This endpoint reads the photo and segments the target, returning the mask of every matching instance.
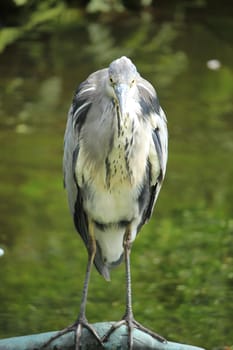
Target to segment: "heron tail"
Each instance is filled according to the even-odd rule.
[[[109,281],[111,280],[110,275],[110,270],[116,266],[120,264],[123,259],[123,253],[118,260],[112,263],[107,263],[103,260],[101,252],[101,249],[97,240],[97,248],[95,257],[94,262],[94,264],[97,270],[105,279],[105,280]]]

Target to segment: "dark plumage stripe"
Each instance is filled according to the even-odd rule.
[[[142,188],[141,187],[140,195],[138,197],[139,212],[141,213],[142,212],[145,210],[145,206],[147,205],[148,199],[150,196],[150,187],[148,182],[148,178],[146,178]],[[145,221],[143,218],[143,222]]]
[[[160,108],[159,101],[156,95],[152,96],[152,95],[148,93],[148,91],[141,86],[138,86],[138,89],[140,98],[139,103],[141,107],[142,113],[142,115],[146,117],[147,116],[154,112],[157,114],[159,114]]]
[[[72,168],[74,180],[75,183],[77,188],[77,195],[75,203],[74,210],[73,218],[75,226],[78,232],[86,245],[87,247],[88,241],[88,235],[89,237],[88,230],[88,226],[87,217],[85,212],[83,208],[83,199],[81,193],[81,191],[78,185],[75,173],[75,168],[78,156],[79,151],[79,147],[77,146],[74,151],[73,153]]]
[[[120,107],[116,106],[117,118],[117,123],[118,135],[119,138],[121,130],[120,119],[120,113],[119,108]]]
[[[162,146],[160,136],[159,128],[157,128],[152,131],[152,136],[154,144],[158,158],[160,166],[160,170],[157,178],[157,182],[155,184],[151,185],[151,164],[148,158],[148,161],[147,174],[150,186],[150,195],[148,196],[149,200],[143,216],[142,222],[140,225],[140,227],[151,217],[155,201],[159,190],[158,186],[160,185],[163,180],[164,174],[163,175],[162,162],[163,153]]]
[[[85,99],[77,98],[76,98],[73,103],[73,119],[74,117],[73,124],[75,128],[76,128],[78,132],[80,132],[83,125],[84,125],[87,114],[92,104],[91,102],[87,103]],[[80,108],[79,112],[76,114],[75,114],[78,109],[79,108]],[[85,104],[86,102],[86,106]]]
[[[151,186],[150,191],[150,199],[145,215],[145,221],[149,219],[151,217],[154,205],[157,192],[157,189],[158,183],[154,184],[156,185]]]
[[[141,189],[140,193],[138,197],[139,212],[143,213],[142,215],[142,219],[139,227],[138,230],[138,232],[148,218],[148,208],[150,203],[152,199],[151,198],[152,193],[151,192],[151,165],[148,159],[147,163],[147,167],[144,179],[143,185]]]
[[[106,157],[105,162],[105,173],[106,171],[105,179],[107,187],[108,188],[110,187],[111,173],[111,165],[109,161],[108,157]]]
[[[80,190],[78,187],[77,197],[76,199],[73,218],[75,226],[77,230],[84,242],[86,246],[87,248],[88,246],[88,239],[89,235],[88,230],[88,225],[87,216],[83,208],[83,200],[80,191]]]
[[[145,176],[144,183],[139,196],[138,199],[139,207],[139,211],[143,213],[141,221],[137,229],[137,232],[139,232],[141,228],[150,218],[152,214],[155,201],[158,189],[158,183],[163,181],[162,169],[160,169],[160,174],[159,172],[158,180],[155,185],[151,185],[151,180],[152,182],[151,175],[151,169],[152,167],[150,162],[148,158],[147,164],[147,168]]]
[[[94,223],[96,227],[97,228],[102,231],[112,230],[110,229],[114,227],[123,228],[123,229],[126,228],[130,223],[130,221],[126,220],[121,220],[115,223],[103,223],[96,221],[94,221]]]
[[[160,164],[162,163],[162,155],[163,157],[162,148],[161,141],[159,132],[159,128],[157,128],[152,131],[152,136],[155,147],[156,148],[156,152],[157,152]]]
[[[87,114],[89,110],[92,105],[92,96],[88,90],[88,84],[87,80],[83,82],[78,86],[78,87],[73,98],[72,104],[73,124],[75,128],[76,128],[79,133],[85,121]],[[79,109],[79,113],[76,113],[78,109]],[[93,91],[92,89],[92,93],[93,95]]]
[[[77,186],[77,181],[75,173],[75,169],[78,156],[79,150],[79,146],[77,145],[73,153],[72,166],[72,170],[74,178],[74,180]]]

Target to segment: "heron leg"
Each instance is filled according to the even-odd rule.
[[[133,349],[133,329],[137,328],[143,332],[148,334],[162,343],[166,343],[166,339],[154,332],[148,329],[139,323],[134,319],[132,305],[132,299],[131,276],[130,259],[131,247],[132,243],[131,242],[131,229],[130,224],[126,229],[123,244],[125,256],[126,283],[126,308],[125,313],[122,319],[118,322],[114,323],[107,333],[101,338],[102,342],[106,342],[110,336],[115,330],[123,325],[126,325],[128,329],[128,349],[131,350]]]
[[[87,301],[88,289],[90,279],[91,271],[96,252],[96,242],[94,232],[94,227],[93,222],[89,219],[88,226],[89,231],[88,254],[88,261],[85,278],[82,297],[79,315],[76,322],[75,321],[76,329],[76,350],[78,350],[81,345],[81,339],[82,327],[86,328],[90,331],[100,344],[102,344],[102,342],[94,327],[88,323],[87,319],[86,318],[86,305]]]
[[[131,350],[133,346],[133,332],[134,324],[133,326],[134,320],[132,308],[132,301],[131,278],[130,263],[131,241],[131,229],[130,225],[128,225],[125,232],[123,243],[125,258],[126,280],[126,308],[125,313],[122,319],[122,320],[119,321],[113,324],[112,326],[102,339],[103,342],[106,342],[109,338],[110,336],[115,330],[123,325],[126,325],[128,329],[128,348]]]
[[[77,320],[71,325],[65,328],[49,339],[49,341],[44,344],[42,348],[46,348],[51,342],[65,334],[74,331],[75,333],[75,350],[79,350],[81,346],[81,339],[82,329],[85,328],[89,330],[96,339],[102,346],[102,342],[98,334],[93,326],[89,324],[86,318],[86,307],[88,291],[89,282],[93,263],[96,252],[96,243],[94,233],[94,227],[92,221],[89,220],[88,227],[89,231],[88,254],[88,260],[85,277],[80,308],[80,311]]]
[[[126,279],[126,309],[125,314],[123,317],[123,321],[124,319],[126,323],[128,328],[128,345],[129,349],[132,349],[133,345],[133,321],[134,321],[132,305],[132,297],[131,276],[130,256],[131,250],[131,230],[130,226],[128,226],[125,233],[123,243],[125,255],[125,259]]]

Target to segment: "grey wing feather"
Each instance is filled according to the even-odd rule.
[[[83,201],[80,189],[77,182],[75,170],[78,157],[79,153],[79,137],[80,131],[85,120],[87,114],[90,107],[90,103],[87,103],[86,99],[83,95],[81,99],[79,93],[85,88],[85,82],[79,85],[79,87],[74,97],[73,102],[69,111],[64,140],[63,175],[64,173],[64,184],[67,191],[68,197],[68,201],[71,214],[73,217],[74,223],[76,228],[83,240],[86,245],[88,244],[88,226],[87,217],[83,207]]]
[[[142,221],[140,227],[147,221],[148,221],[152,214],[154,206],[161,188],[164,177],[165,176],[167,160],[168,150],[168,143],[167,122],[166,117],[164,112],[160,106],[156,93],[152,85],[147,81],[141,78],[141,82],[139,85],[139,91],[141,98],[141,105],[146,106],[145,110],[147,112],[144,116],[150,123],[151,125],[153,145],[155,152],[152,152],[148,160],[147,180],[150,190],[149,199],[146,206],[142,217]],[[155,163],[153,158],[158,158],[159,168],[159,172],[155,167]],[[156,177],[152,175],[156,173]]]
[[[94,90],[96,81],[98,83],[98,78],[101,71],[99,71],[89,76],[87,80],[80,84],[75,94],[70,110],[69,110],[67,123],[64,140],[63,175],[64,173],[64,185],[67,191],[70,211],[73,217],[74,223],[77,230],[88,249],[88,241],[89,237],[88,226],[88,218],[83,206],[82,190],[79,186],[77,180],[78,170],[76,166],[79,155],[79,142],[80,132],[88,114],[88,112],[91,107],[95,94]],[[109,279],[109,273],[103,261],[100,249],[97,244],[97,250],[94,262],[97,269],[106,279]]]

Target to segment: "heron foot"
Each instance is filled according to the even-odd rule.
[[[117,329],[124,325],[128,328],[128,348],[129,350],[133,350],[133,329],[138,329],[143,332],[150,335],[150,336],[159,341],[162,343],[166,343],[167,341],[165,338],[158,334],[148,329],[139,323],[133,318],[125,316],[123,316],[125,317],[121,320],[113,324],[106,334],[101,338],[102,343],[107,342],[112,333]]]
[[[81,349],[81,337],[83,328],[86,328],[94,337],[101,346],[103,345],[102,341],[95,329],[91,324],[90,325],[86,319],[87,318],[80,318],[73,324],[59,331],[45,343],[42,347],[42,349],[46,349],[48,345],[50,345],[53,341],[66,334],[70,332],[74,332],[75,336],[75,350],[77,350]]]
[[[155,339],[161,342],[162,343],[167,343],[167,340],[162,336],[145,327],[141,324],[135,320],[133,320],[133,323],[135,327],[136,328],[142,331],[143,332],[148,334]]]

